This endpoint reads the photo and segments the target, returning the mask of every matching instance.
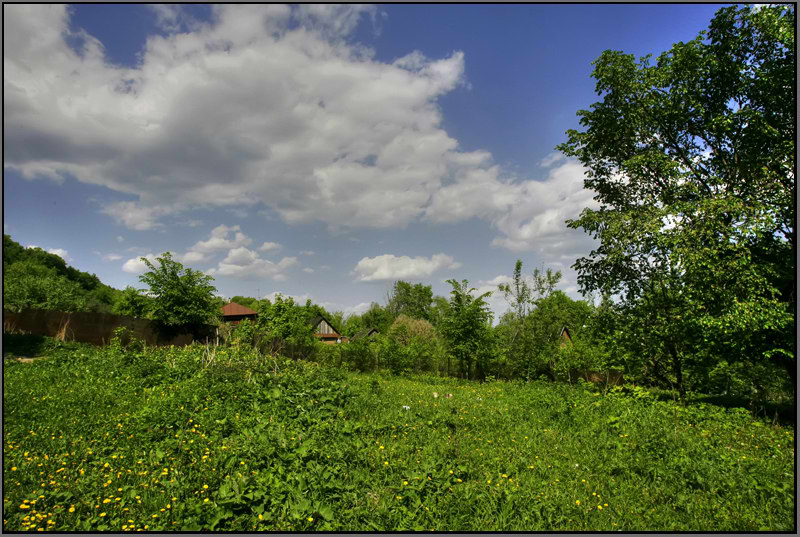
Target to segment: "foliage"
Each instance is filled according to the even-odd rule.
[[[121,315],[125,315],[140,318],[147,318],[153,306],[151,298],[140,293],[140,291],[131,286],[127,286],[122,292],[120,297],[114,306],[114,312]]]
[[[430,310],[433,297],[432,286],[427,286],[420,283],[414,285],[398,279],[394,284],[387,303],[386,309],[396,318],[402,315],[412,318],[430,321]]]
[[[10,295],[15,304],[40,304],[36,306],[27,305],[22,307],[42,307],[47,310],[65,306],[71,309],[64,309],[60,311],[109,311],[120,292],[100,282],[96,275],[80,271],[70,266],[59,256],[45,251],[38,247],[26,248],[15,241],[9,235],[3,234],[3,259],[4,285],[11,285],[14,289]],[[27,270],[34,270],[49,281],[40,283],[27,281],[21,283],[14,280],[24,275]],[[70,298],[66,299],[52,299],[49,304],[40,297],[46,290],[65,291]],[[14,264],[19,264],[9,277],[5,276]],[[32,294],[25,295],[26,291]]]
[[[311,321],[317,310],[311,308],[310,303],[305,306],[296,305],[292,297],[285,298],[281,295],[276,295],[274,303],[262,301],[257,320],[257,329],[261,334],[261,348],[273,355],[282,354],[294,357],[305,357],[311,354],[315,344],[314,331]]]
[[[27,364],[6,360],[4,375],[4,438],[3,449],[4,531],[209,531],[245,532],[378,531],[658,531],[791,532],[794,528],[794,428],[752,419],[747,409],[719,407],[690,398],[686,408],[641,387],[612,388],[605,396],[587,387],[535,382],[476,382],[427,376],[405,378],[343,373],[341,368],[263,357],[252,349],[202,346],[142,348],[121,342],[102,350],[88,345],[54,346],[47,357]]]
[[[4,268],[3,281],[3,296],[4,308],[10,311],[17,312],[27,309],[41,309],[67,312],[86,311],[86,292],[76,283],[58,274],[55,269],[28,260],[15,262]]]
[[[599,209],[586,209],[568,226],[581,228],[600,240],[600,247],[576,262],[581,289],[621,295],[629,311],[648,326],[648,348],[662,357],[684,398],[683,367],[707,347],[708,369],[723,356],[734,356],[751,365],[764,360],[776,360],[795,376],[792,334],[794,315],[795,109],[794,10],[788,6],[730,7],[719,9],[708,31],[687,43],[678,43],[651,64],[649,55],[638,60],[619,51],[606,51],[594,62],[597,91],[603,100],[578,113],[585,131],[568,130],[568,142],[558,147],[567,155],[577,157],[588,170],[584,186],[596,192]]]
[[[194,331],[205,325],[215,323],[219,316],[218,300],[214,296],[216,289],[211,283],[214,278],[189,268],[184,268],[182,264],[173,260],[170,251],[157,258],[158,268],[146,258],[140,258],[150,270],[139,277],[140,281],[149,287],[149,294],[153,299],[151,312],[153,319],[167,332],[185,333]]]
[[[439,331],[447,345],[448,353],[455,361],[460,375],[464,378],[482,378],[486,373],[486,364],[493,354],[494,350],[491,328],[491,313],[485,300],[492,292],[488,292],[476,297],[471,294],[476,290],[469,287],[468,281],[464,280],[460,283],[453,279],[446,281],[452,286],[451,297],[447,311],[443,315]],[[448,362],[447,372],[451,370]]]

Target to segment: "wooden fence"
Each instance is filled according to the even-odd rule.
[[[107,345],[114,336],[114,330],[121,326],[129,329],[132,335],[150,345],[185,345],[191,343],[195,337],[187,333],[167,339],[158,334],[151,320],[113,314],[92,312],[79,312],[69,313],[46,310],[29,309],[18,312],[3,311],[3,328],[5,333],[18,331],[99,345]],[[214,327],[208,326],[201,337],[214,335]]]

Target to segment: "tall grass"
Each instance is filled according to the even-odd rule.
[[[28,364],[6,361],[4,373],[4,530],[298,530],[527,530],[794,531],[794,428],[752,419],[748,411],[698,403],[685,408],[630,387],[601,393],[592,386],[512,382],[473,383],[451,379],[349,373],[308,363],[267,359],[249,350],[195,345],[183,348],[126,348],[118,344],[103,348],[49,345],[48,357]]]

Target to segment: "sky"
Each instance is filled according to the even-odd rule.
[[[3,5],[3,232],[24,245],[42,247],[116,288],[143,287],[137,278],[145,269],[140,257],[154,258],[167,250],[186,266],[211,275],[220,296],[273,297],[277,292],[348,314],[365,312],[371,302],[384,303],[395,279],[431,285],[435,294],[449,295],[448,279],[466,280],[482,294],[509,280],[517,258],[528,275],[536,267],[563,271],[560,288],[574,298],[581,298],[573,263],[597,246],[585,232],[567,229],[564,221],[593,206],[593,193],[583,188],[584,167],[554,150],[578,124],[577,111],[597,102],[591,64],[605,49],[655,56],[706,29],[719,4],[374,5],[17,5]],[[508,306],[496,291],[488,301],[497,316]]]

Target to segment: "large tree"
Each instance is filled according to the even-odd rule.
[[[734,355],[745,361],[771,360],[795,374],[793,339],[795,280],[795,59],[795,10],[789,6],[726,7],[717,12],[708,31],[687,43],[678,43],[652,63],[650,55],[638,59],[618,51],[605,51],[595,62],[596,91],[603,99],[578,113],[584,131],[568,130],[568,141],[558,147],[567,155],[577,157],[587,169],[585,187],[596,192],[597,209],[586,209],[568,226],[583,229],[601,241],[598,248],[575,263],[582,289],[620,295],[628,308],[648,323],[648,337],[668,362],[670,379],[684,395],[683,363],[703,350],[716,350],[708,356]]]
[[[149,296],[153,298],[151,309],[152,318],[159,324],[165,334],[188,333],[215,321],[219,316],[219,304],[214,294],[217,290],[212,284],[213,278],[199,271],[184,267],[181,263],[173,260],[169,251],[156,258],[158,267],[144,257],[140,258],[150,270],[139,277],[140,281],[149,286]]]
[[[387,305],[386,309],[396,318],[403,315],[416,319],[420,319],[430,321],[430,311],[433,300],[433,294],[431,285],[426,286],[420,283],[411,285],[413,284],[399,280],[394,283],[392,291],[388,296]]]

